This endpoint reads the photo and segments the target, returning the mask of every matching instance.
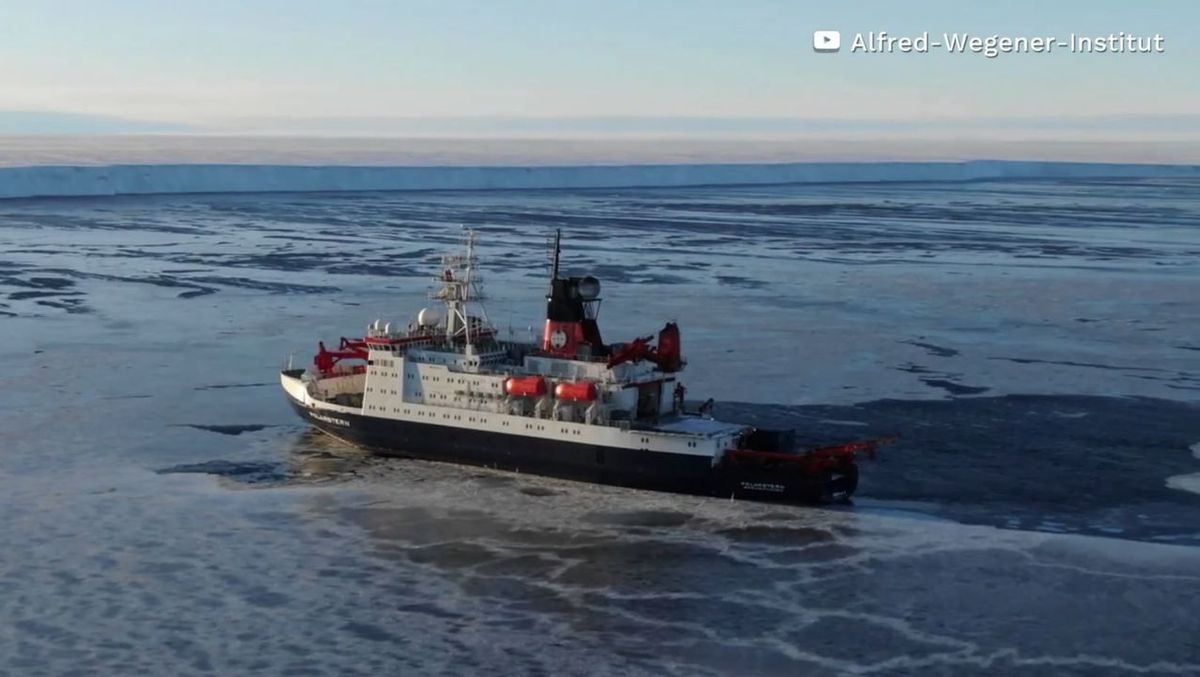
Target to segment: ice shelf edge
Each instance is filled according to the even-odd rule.
[[[1147,178],[1200,178],[1199,165],[1127,164],[1037,161],[986,161],[938,162],[608,165],[476,167],[462,166],[398,166],[390,167],[334,165],[314,166],[237,164],[129,164],[86,166],[32,166],[0,167],[0,198],[63,197],[197,193],[532,189],[660,187],[810,183],[947,182],[1012,179]]]

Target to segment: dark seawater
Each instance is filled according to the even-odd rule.
[[[0,201],[0,674],[378,674],[977,675],[1200,674],[1200,183],[1180,179],[558,191],[183,196]],[[481,230],[492,321],[519,336],[540,321],[547,233],[563,227],[567,267],[599,275],[605,287],[601,324],[608,340],[629,340],[676,318],[682,327],[690,396],[716,396],[719,416],[797,428],[801,439],[824,440],[900,434],[865,471],[855,505],[810,509],[633,491],[430,463],[372,458],[305,428],[286,407],[274,379],[290,353],[307,363],[318,340],[358,334],[375,317],[406,324],[425,301],[438,254],[458,241],[462,224]]]

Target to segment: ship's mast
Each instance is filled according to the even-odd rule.
[[[442,273],[436,280],[442,286],[433,294],[433,298],[444,301],[447,311],[445,333],[447,340],[453,340],[461,336],[467,345],[473,345],[478,329],[490,326],[481,302],[485,297],[482,288],[482,276],[476,272],[477,260],[475,253],[476,232],[467,228],[464,238],[465,253],[442,255]],[[470,312],[472,303],[476,306],[474,315]]]
[[[553,237],[551,241],[551,245],[549,254],[550,264],[550,273],[551,286],[553,285],[553,281],[558,278],[559,266],[559,259],[561,251],[561,229],[556,229]]]

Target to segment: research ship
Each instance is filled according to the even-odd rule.
[[[333,350],[320,341],[310,368],[285,368],[281,374],[282,389],[298,414],[324,433],[381,454],[466,464],[589,482],[675,492],[796,503],[817,503],[849,499],[858,484],[857,455],[871,453],[888,440],[867,440],[797,449],[794,431],[765,429],[713,418],[713,399],[690,407],[681,377],[685,368],[678,325],[669,321],[656,333],[623,343],[605,343],[598,325],[601,283],[592,275],[570,276],[560,273],[561,231],[550,242],[546,314],[540,341],[502,339],[487,318],[476,256],[476,232],[467,230],[461,253],[443,256],[431,298],[439,302],[421,309],[402,327],[375,319],[361,338],[342,338]]]

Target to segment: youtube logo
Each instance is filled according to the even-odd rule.
[[[817,52],[837,52],[840,48],[841,39],[840,32],[835,30],[818,30],[813,32],[813,49]]]

